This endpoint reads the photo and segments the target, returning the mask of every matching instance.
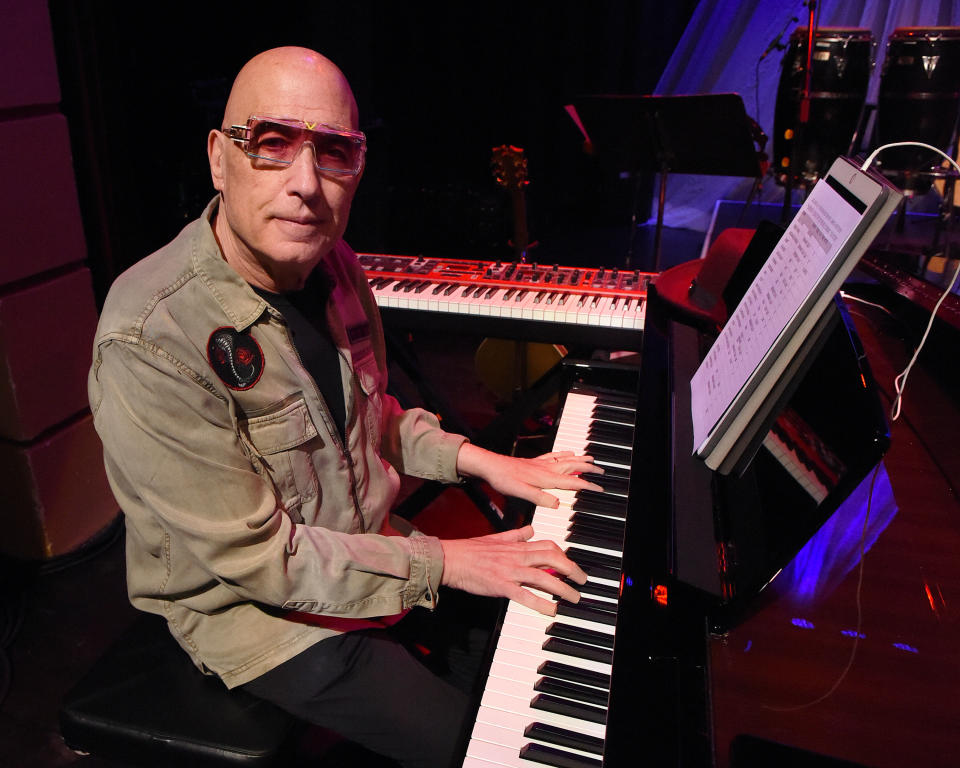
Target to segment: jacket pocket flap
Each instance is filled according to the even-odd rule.
[[[283,404],[278,410],[252,417],[247,420],[247,427],[250,440],[260,453],[267,455],[290,449],[317,436],[318,432],[312,420],[305,400],[301,397]]]

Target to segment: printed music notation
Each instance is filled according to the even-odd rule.
[[[691,401],[694,430],[694,450],[716,469],[744,431],[818,320],[829,301],[901,197],[900,192],[840,159],[835,162],[830,174],[817,184],[757,276],[691,380]]]

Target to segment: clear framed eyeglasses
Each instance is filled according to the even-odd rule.
[[[318,170],[347,175],[358,175],[363,168],[366,149],[366,141],[363,132],[344,130],[318,123],[309,123],[302,120],[276,117],[251,116],[244,125],[234,125],[221,129],[225,135],[239,145],[248,156],[273,163],[290,164],[296,159],[304,144],[309,142],[314,148],[316,166]]]

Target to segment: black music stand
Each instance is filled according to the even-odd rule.
[[[754,140],[753,124],[746,114],[742,99],[737,93],[672,96],[593,95],[575,98],[574,106],[599,159],[617,173],[661,173],[655,243],[655,271],[661,270],[661,247],[667,176],[671,173],[735,176],[761,179],[763,172]],[[626,265],[631,266],[629,250]],[[634,234],[631,230],[631,249]]]

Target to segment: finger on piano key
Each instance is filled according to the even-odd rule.
[[[557,618],[538,613],[518,603],[512,602],[508,606],[505,620],[520,626],[539,626],[544,629]],[[584,629],[613,634],[614,628],[606,624],[577,619],[565,619],[564,622]]]

